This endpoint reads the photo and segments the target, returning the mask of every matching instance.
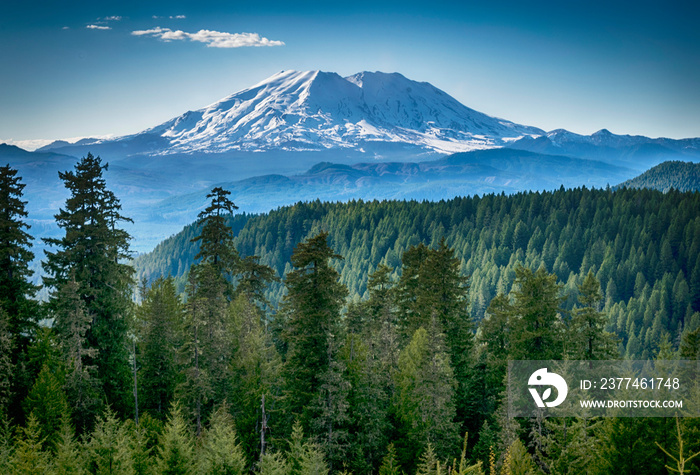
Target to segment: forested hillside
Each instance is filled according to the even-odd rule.
[[[404,251],[419,242],[433,247],[444,237],[461,263],[461,271],[470,277],[470,313],[478,321],[483,317],[487,307],[497,293],[510,291],[517,263],[535,269],[542,265],[556,274],[569,296],[564,307],[570,309],[576,301],[577,287],[589,271],[593,271],[604,291],[606,312],[610,315],[610,329],[620,336],[621,353],[639,357],[653,355],[666,332],[677,343],[684,324],[693,329],[700,325],[700,225],[700,194],[643,190],[591,190],[586,188],[552,192],[461,198],[437,202],[396,202],[302,203],[257,216],[237,215],[229,220],[236,236],[234,242],[242,256],[257,255],[282,276],[291,269],[290,257],[296,244],[321,231],[329,232],[329,244],[345,259],[334,264],[353,298],[367,297],[367,276],[381,263],[388,265],[396,275]],[[184,290],[184,276],[198,248],[190,240],[200,232],[195,224],[157,246],[154,251],[135,260],[136,273],[151,280],[159,276],[174,276]],[[269,296],[273,303],[281,301],[284,285],[272,284]]]
[[[647,188],[659,190],[664,192],[674,189],[680,191],[696,191],[700,190],[700,163],[677,161],[668,161],[653,167],[637,177],[626,181],[619,185],[619,187],[638,188]]]
[[[38,302],[28,263],[32,260],[21,177],[9,165],[0,170],[0,473],[244,474],[414,474],[418,475],[630,473],[667,474],[674,453],[681,473],[700,468],[700,462],[688,454],[700,451],[698,418],[594,418],[584,411],[576,417],[511,418],[505,393],[509,360],[700,359],[700,194],[673,191],[561,189],[554,192],[462,198],[437,202],[301,203],[263,215],[240,215],[228,189],[213,187],[196,224],[136,261],[141,280],[129,264],[129,236],[118,224],[130,221],[103,176],[108,167],[88,153],[72,170],[58,174],[70,196],[55,218],[64,236],[45,240],[50,249],[43,261],[48,301]],[[677,393],[692,405],[700,398],[697,386],[689,385]]]

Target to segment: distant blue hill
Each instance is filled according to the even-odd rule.
[[[616,188],[644,188],[655,189],[666,193],[672,189],[680,191],[700,191],[700,163],[685,162],[679,161],[669,161],[658,165],[648,170],[642,174],[634,178],[619,184]]]

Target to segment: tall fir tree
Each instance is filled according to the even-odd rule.
[[[29,281],[33,273],[28,267],[35,256],[30,250],[33,237],[26,232],[31,227],[24,221],[28,215],[25,206],[27,202],[22,200],[24,186],[16,170],[7,165],[0,168],[0,307],[6,311],[9,317],[9,330],[14,337],[18,355],[26,350],[37,320],[38,303],[31,299],[38,288]]]
[[[535,273],[530,269],[519,266],[515,269],[516,277],[512,311],[513,318],[510,349],[510,359],[548,360],[561,358],[564,350],[562,339],[563,331],[563,323],[560,317],[564,312],[561,307],[563,300],[561,293],[562,285],[557,282],[557,275],[549,274],[542,265]]]
[[[197,216],[202,227],[199,235],[191,240],[194,242],[200,242],[200,252],[195,256],[195,260],[211,263],[220,275],[224,276],[233,272],[239,261],[238,253],[233,245],[233,233],[231,229],[226,223],[226,218],[239,208],[228,198],[231,192],[220,187],[216,187],[206,196],[211,199],[210,205]]]
[[[140,410],[146,411],[159,420],[165,421],[167,411],[171,404],[180,377],[178,365],[177,351],[181,344],[184,309],[177,292],[172,278],[161,278],[155,280],[148,289],[143,288],[142,302],[137,310],[140,370],[139,399]]]
[[[0,411],[18,422],[22,420],[21,402],[26,396],[31,387],[33,375],[27,374],[25,367],[27,350],[39,319],[39,304],[33,299],[38,288],[29,281],[33,272],[28,268],[35,255],[30,251],[32,238],[27,231],[30,227],[25,221],[28,215],[25,206],[27,202],[22,200],[24,186],[16,170],[7,165],[0,168],[0,307],[5,313],[4,321],[6,333],[2,334],[3,356],[5,366],[0,368],[0,372],[11,367],[11,372],[0,373]]]
[[[30,414],[28,418],[27,425],[19,430],[15,440],[15,449],[10,461],[11,475],[27,475],[42,474],[48,471],[50,462],[49,453],[43,449],[44,440],[41,436],[40,424],[34,415]]]
[[[472,420],[478,409],[474,391],[476,376],[474,372],[475,361],[474,357],[473,326],[468,310],[468,278],[461,275],[460,260],[455,257],[454,250],[447,246],[446,240],[442,237],[436,249],[431,249],[422,244],[408,249],[402,257],[402,273],[397,292],[397,302],[400,320],[405,337],[410,337],[419,327],[428,328],[436,318],[440,332],[444,333],[447,350],[457,383],[457,403],[458,419],[465,424],[467,420]],[[474,431],[479,425],[468,428]]]
[[[231,322],[229,337],[233,347],[231,363],[231,382],[227,401],[236,402],[229,408],[234,418],[242,446],[249,460],[259,460],[262,448],[260,434],[268,425],[280,427],[278,414],[273,410],[278,402],[277,396],[281,388],[280,383],[281,360],[271,339],[271,334],[267,332],[261,322],[261,310],[244,295],[240,294],[231,304],[228,309],[229,318]],[[263,400],[266,407],[263,414]]]
[[[204,350],[207,345],[207,326],[210,308],[208,299],[198,296],[198,276],[193,269],[189,275],[187,288],[188,298],[183,326],[183,343],[180,349],[179,359],[182,373],[180,383],[176,389],[176,397],[181,400],[195,420],[197,437],[201,434],[206,405],[212,396],[212,384],[208,365],[204,356]]]
[[[396,443],[397,452],[404,468],[411,470],[415,468],[416,454],[421,453],[431,444],[441,459],[455,454],[459,441],[458,424],[454,422],[456,414],[455,401],[456,382],[446,349],[444,334],[440,333],[436,322],[427,330],[422,327],[417,330],[405,350],[401,353],[396,378],[395,412],[399,422],[398,431],[400,436]]]
[[[88,347],[86,335],[91,323],[91,317],[86,310],[85,303],[80,297],[78,283],[72,278],[61,284],[54,294],[55,302],[54,313],[54,328],[57,332],[60,339],[66,365],[65,390],[75,426],[80,434],[90,429],[95,418],[100,411],[101,401],[100,386],[95,374],[95,367],[87,362],[93,361],[97,353],[98,349]]]
[[[312,417],[311,408],[323,383],[322,377],[327,374],[334,356],[331,342],[341,334],[340,313],[348,292],[346,287],[339,282],[339,274],[330,264],[330,259],[343,259],[328,246],[328,233],[322,232],[307,241],[297,245],[291,258],[295,269],[287,275],[286,283],[288,292],[283,303],[282,312],[286,320],[282,337],[288,348],[283,372],[285,388],[286,409],[289,416],[293,417],[298,416],[307,428]]]
[[[86,334],[88,348],[95,348],[98,352],[90,363],[96,365],[98,377],[107,400],[119,413],[126,414],[132,403],[129,392],[130,369],[127,340],[128,324],[128,313],[131,309],[131,292],[133,268],[122,261],[130,257],[128,246],[130,237],[127,232],[117,227],[119,223],[132,221],[121,214],[121,205],[115,195],[107,188],[103,173],[109,166],[102,164],[101,159],[89,154],[78,162],[74,171],[59,172],[59,177],[70,192],[65,206],[55,216],[58,226],[66,232],[62,239],[51,238],[43,240],[56,251],[46,251],[46,261],[42,264],[47,275],[44,279],[45,284],[58,290],[68,281],[74,278],[78,285],[78,293],[92,322]],[[54,309],[58,304],[55,294],[49,303]]]
[[[603,297],[599,282],[590,270],[582,284],[578,287],[580,307],[574,308],[569,326],[569,354],[571,359],[577,360],[600,360],[613,359],[618,356],[617,351],[617,343],[614,335],[606,331],[607,319],[605,314],[599,311]]]
[[[95,427],[85,445],[85,456],[89,473],[100,474],[115,474],[134,475],[133,459],[126,425],[117,418],[114,412],[108,408],[97,420]]]

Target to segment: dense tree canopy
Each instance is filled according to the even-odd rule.
[[[20,183],[11,169],[2,169],[5,232],[1,280],[9,292],[0,303],[0,413],[10,407],[18,416],[0,423],[0,470],[4,473],[272,473],[438,474],[497,473],[667,473],[665,453],[696,453],[700,429],[697,420],[593,419],[588,417],[511,420],[504,397],[507,362],[514,359],[698,358],[700,354],[700,197],[691,193],[585,189],[465,198],[436,203],[398,202],[302,203],[259,216],[238,215],[226,189],[214,188],[198,222],[135,263],[144,278],[137,293],[127,264],[128,244],[118,199],[107,189],[101,159],[88,155],[71,171],[59,174],[71,195],[55,218],[66,236],[46,241],[52,246],[44,263],[51,295],[44,308],[53,325],[35,326],[40,310],[27,279],[28,239]],[[693,458],[685,467],[696,471],[700,464]]]

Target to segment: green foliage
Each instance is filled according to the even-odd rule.
[[[403,466],[410,470],[415,466],[415,454],[424,452],[430,444],[440,457],[445,457],[453,454],[458,445],[458,425],[454,422],[456,413],[454,397],[456,384],[444,343],[444,335],[437,332],[434,321],[430,332],[421,327],[416,331],[407,347],[400,354],[396,376],[396,409],[397,417],[400,422],[399,429],[400,438],[396,441],[397,451]]]
[[[88,472],[97,475],[131,475],[135,473],[128,429],[125,424],[119,421],[113,411],[109,408],[98,418],[94,429],[85,447],[85,455],[87,462]]]
[[[86,310],[85,304],[78,294],[79,288],[76,279],[72,278],[60,284],[55,294],[54,325],[62,344],[63,354],[67,369],[64,387],[75,425],[81,434],[91,427],[94,420],[100,409],[101,403],[99,389],[100,384],[95,375],[95,367],[87,362],[94,360],[98,349],[88,347],[86,335],[91,323],[92,318]]]
[[[686,473],[690,473],[690,469],[686,471],[686,464],[691,460],[700,454],[700,452],[696,452],[692,454],[684,454],[684,441],[679,420],[677,416],[675,420],[677,430],[676,435],[678,447],[678,456],[672,454],[657,442],[656,445],[675,463],[675,467],[667,465],[665,466],[669,471],[669,472],[682,474]]]
[[[340,333],[340,313],[347,291],[346,287],[338,282],[339,274],[330,265],[330,260],[343,258],[331,249],[327,242],[328,234],[323,232],[303,243],[299,243],[292,257],[292,263],[296,269],[287,275],[286,283],[288,291],[284,301],[282,310],[285,320],[285,326],[282,337],[287,347],[286,360],[283,370],[285,385],[285,397],[288,414],[300,416],[303,423],[308,425],[312,415],[310,410],[322,384],[321,376],[328,373],[334,354],[333,341]]]
[[[43,450],[44,439],[41,436],[41,430],[38,420],[31,413],[28,418],[26,427],[21,428],[15,440],[15,447],[14,452],[11,457],[10,465],[13,475],[37,475],[47,473],[49,468],[49,458],[48,453]]]
[[[524,445],[520,439],[516,439],[508,449],[503,464],[501,471],[501,474],[506,475],[536,475],[541,472],[537,469],[530,455],[527,451]]]
[[[42,264],[47,276],[43,279],[46,285],[58,291],[72,279],[78,284],[77,293],[84,302],[84,310],[92,321],[86,333],[87,346],[98,350],[93,358],[86,358],[96,366],[98,377],[108,401],[121,413],[126,413],[131,403],[128,380],[130,376],[126,336],[128,328],[127,314],[130,310],[130,301],[133,269],[122,261],[130,257],[128,248],[129,234],[116,226],[120,223],[132,221],[120,214],[121,206],[115,195],[107,189],[103,173],[108,167],[89,153],[75,167],[75,171],[59,172],[59,177],[71,194],[65,205],[55,216],[57,224],[66,233],[62,239],[45,239],[46,244],[55,248],[55,251],[46,251],[46,259]],[[50,300],[51,307],[57,308],[59,295],[54,292]]]
[[[211,264],[217,271],[219,275],[231,273],[238,262],[239,256],[233,244],[233,234],[231,228],[226,225],[226,217],[231,215],[238,207],[228,198],[230,192],[220,187],[216,187],[207,195],[207,199],[211,198],[211,204],[197,216],[201,225],[201,233],[191,241],[200,243],[199,253],[195,256],[195,260],[199,259],[203,262]]]
[[[26,415],[21,411],[21,402],[26,396],[37,373],[29,374],[26,370],[26,352],[41,316],[39,303],[34,299],[38,288],[29,281],[33,272],[29,266],[35,255],[30,251],[32,238],[26,231],[31,227],[26,223],[27,213],[25,208],[26,202],[22,200],[24,186],[16,170],[7,165],[0,168],[0,417],[7,416],[20,423]]]
[[[639,188],[650,188],[665,192],[673,190],[686,191],[696,191],[700,190],[700,164],[690,162],[674,161],[666,161],[649,169],[642,174],[630,180],[624,182],[618,187]]]
[[[230,363],[230,374],[231,381],[228,400],[236,402],[230,409],[234,418],[243,449],[249,460],[257,460],[261,449],[259,432],[262,415],[261,406],[263,397],[266,397],[266,417],[276,417],[273,410],[280,385],[281,360],[273,344],[270,333],[266,331],[262,323],[262,312],[243,295],[239,295],[229,306],[228,311],[230,330],[229,336],[232,347],[232,357]]]
[[[196,461],[196,457],[192,440],[185,420],[178,405],[174,404],[171,409],[170,415],[163,431],[158,449],[155,473],[159,475],[187,475],[195,473]]]
[[[8,412],[8,406],[12,396],[12,381],[14,370],[14,365],[12,361],[12,357],[14,346],[13,336],[9,327],[9,319],[6,312],[0,306],[0,419],[4,419]]]
[[[260,475],[289,475],[290,470],[286,460],[281,453],[265,453],[262,458],[260,465]]]
[[[397,460],[396,450],[395,449],[393,443],[387,447],[387,452],[382,461],[382,465],[380,466],[378,474],[381,475],[400,475],[400,467]]]
[[[429,442],[425,449],[421,455],[417,466],[416,475],[441,475],[442,471],[441,472],[437,456],[431,444]]]
[[[220,406],[211,416],[209,429],[205,431],[199,457],[199,472],[214,475],[241,475],[247,472],[245,458],[241,447],[238,441],[233,425],[233,421],[226,406]]]
[[[560,316],[562,312],[560,306],[563,300],[561,296],[561,285],[557,283],[557,275],[549,274],[542,265],[536,272],[523,267],[515,267],[516,277],[515,283],[516,289],[513,293],[512,320],[512,340],[510,344],[510,358],[515,360],[526,359],[545,360],[561,358],[563,354],[562,337],[564,328]]]
[[[289,475],[327,475],[329,470],[324,459],[323,453],[317,445],[306,440],[303,433],[303,430],[299,422],[295,422],[293,427],[287,455],[287,464],[289,468]]]
[[[48,365],[44,365],[23,405],[25,412],[33,414],[38,425],[40,438],[44,441],[46,447],[53,447],[57,441],[63,415],[69,414],[68,402],[62,389],[63,383],[63,375],[54,373]]]
[[[607,330],[616,335],[624,349],[633,338],[636,357],[652,356],[658,344],[658,335],[663,329],[676,336],[679,323],[684,326],[700,308],[700,222],[695,211],[700,205],[699,194],[672,192],[664,193],[648,190],[590,190],[586,188],[551,192],[477,196],[438,202],[370,202],[324,203],[316,201],[278,209],[262,216],[237,215],[228,219],[235,236],[234,242],[241,255],[259,255],[261,263],[271,266],[280,276],[291,270],[288,263],[295,245],[325,229],[329,231],[329,243],[346,259],[334,265],[352,296],[366,297],[368,277],[381,263],[398,269],[404,251],[422,242],[435,247],[443,236],[455,251],[463,275],[469,275],[470,315],[477,321],[482,319],[491,300],[500,293],[507,295],[511,289],[517,264],[535,270],[543,264],[566,284],[570,296],[562,306],[569,312],[577,301],[576,290],[591,269],[604,291],[604,311],[609,317]],[[193,225],[152,253],[138,258],[136,265],[138,273],[151,276],[172,274],[181,281],[197,252],[188,241],[197,231]],[[526,248],[513,250],[513,235],[518,223],[527,230],[529,241]],[[671,274],[659,258],[667,240],[676,274]],[[283,298],[284,286],[272,283],[268,296],[273,306]],[[647,335],[646,313],[659,316],[658,330]],[[649,290],[635,294],[635,277],[641,273]]]
[[[182,324],[184,309],[176,290],[172,278],[159,278],[151,284],[150,288],[146,289],[140,306],[137,310],[139,345],[140,352],[138,360],[140,365],[139,378],[139,395],[140,411],[146,411],[163,422],[173,399],[180,377],[177,358],[177,350],[181,346],[179,330]]]
[[[30,269],[30,262],[34,259],[34,255],[30,250],[32,238],[26,231],[31,227],[24,221],[28,215],[25,209],[26,202],[22,200],[24,186],[16,170],[7,165],[0,168],[0,308],[7,312],[9,331],[16,341],[18,354],[25,350],[29,343],[29,339],[36,325],[38,305],[32,298],[38,288],[29,281],[33,272]],[[15,356],[14,364],[18,363]]]
[[[83,450],[79,443],[75,440],[73,429],[70,423],[70,418],[65,414],[61,419],[61,423],[57,441],[55,448],[55,456],[52,463],[50,473],[57,475],[67,474],[76,475],[82,475],[86,473],[84,466]]]
[[[605,330],[608,320],[606,315],[598,310],[603,297],[599,282],[590,270],[582,284],[578,287],[579,293],[579,302],[582,307],[575,307],[569,324],[567,340],[569,344],[567,351],[570,358],[574,360],[600,360],[613,359],[618,355],[615,337]]]

